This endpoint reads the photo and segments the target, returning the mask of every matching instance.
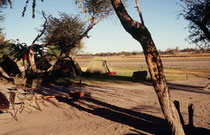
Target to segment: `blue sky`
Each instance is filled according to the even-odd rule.
[[[178,12],[181,11],[180,5],[176,4],[180,0],[139,0],[145,23],[145,24],[151,33],[154,41],[158,49],[165,50],[169,48],[173,48],[178,47],[181,49],[189,47],[195,47],[194,45],[190,44],[185,40],[189,34],[186,28],[188,23],[181,17],[177,19]],[[104,20],[95,26],[90,32],[91,37],[84,40],[85,44],[84,52],[89,53],[109,52],[132,51],[142,51],[142,48],[139,43],[132,38],[122,27],[118,19],[115,14],[113,16]],[[36,13],[36,17],[34,20],[31,16],[31,3],[29,3],[26,13],[25,17],[21,17],[22,12],[25,4],[25,0],[17,0],[19,1],[14,1],[12,10],[8,8],[4,10],[5,16],[5,21],[0,25],[5,28],[3,29],[7,39],[17,39],[30,45],[38,33],[36,29],[41,27],[40,26],[44,21],[40,14]],[[54,16],[58,16],[58,11],[75,14],[79,14],[79,9],[75,5],[73,0],[54,0],[44,0],[44,3],[38,2],[36,9],[38,11],[44,10],[47,14],[51,14]],[[135,0],[128,0],[128,5],[127,9],[129,13],[135,20],[139,20],[139,16],[135,7]]]

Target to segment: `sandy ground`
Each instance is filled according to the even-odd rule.
[[[152,134],[161,135],[168,134],[167,125],[165,121],[159,105],[158,100],[153,88],[150,83],[139,83],[117,84],[101,84],[76,86],[59,86],[51,85],[43,87],[36,91],[38,98],[39,96],[48,95],[55,96],[58,98],[50,98],[43,100],[38,100],[41,110],[38,109],[34,103],[32,108],[31,106],[32,112],[26,112],[26,110],[21,113],[18,113],[18,122],[8,113],[4,113],[0,114],[0,135],[148,135]],[[200,135],[210,135],[210,91],[204,91],[203,87],[207,84],[209,80],[191,80],[171,82],[168,82],[172,99],[180,102],[181,111],[186,125],[188,122],[188,105],[193,104],[195,109],[194,116],[194,126],[197,127],[193,130],[193,134]],[[88,97],[75,101],[67,97],[61,97],[62,94],[68,96],[68,90],[73,91],[79,90],[91,93],[91,97]],[[12,84],[0,82],[0,90],[8,96],[8,88],[12,86]]]

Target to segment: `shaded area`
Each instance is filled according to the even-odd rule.
[[[145,135],[145,132],[148,133],[152,134],[161,135],[169,134],[167,124],[165,120],[145,113],[141,113],[136,111],[131,110],[120,107],[92,98],[84,98],[80,100],[79,99],[79,104],[72,99],[70,99],[66,97],[57,96],[56,98],[59,102],[63,102],[82,111],[88,112],[89,113],[118,123],[127,125],[136,129],[135,131],[131,129],[131,133],[125,134],[126,135]],[[44,89],[41,90],[37,90],[36,92],[43,95],[59,95],[68,94],[69,90],[74,90],[79,89],[79,85],[74,84],[74,87],[60,86],[48,85],[48,87]],[[169,88],[173,90],[173,89],[178,90],[184,90],[189,92],[193,92],[202,93],[201,89],[203,88],[198,86],[182,85],[173,83],[169,83]],[[202,134],[200,135],[203,135],[210,134],[210,130],[203,128],[198,128],[194,127],[191,129],[192,135]],[[143,82],[147,85],[152,85],[152,83],[148,81],[147,82]],[[82,84],[81,87],[85,88],[86,85]],[[185,126],[186,132],[189,126]],[[99,87],[97,86],[87,86],[90,87]]]
[[[52,96],[67,95],[69,92],[69,87],[67,86],[58,86],[53,84],[50,84],[46,85],[42,87],[41,87],[38,89],[34,90],[35,93],[40,94],[43,96]]]
[[[119,83],[128,82],[132,82],[132,78],[129,76],[112,75],[104,74],[94,74],[86,73],[84,74],[85,76],[81,79],[86,80],[87,80],[91,82],[91,81],[94,82],[94,81],[101,82],[106,82]]]
[[[127,125],[136,129],[153,134],[160,135],[168,135],[169,133],[168,128],[164,119],[159,118],[154,116],[142,113],[141,113],[127,109],[116,106],[100,101],[96,99],[90,98],[85,98],[82,100],[81,100],[79,105],[74,102],[73,102],[67,98],[60,97],[56,97],[59,102],[63,102],[68,104],[69,105],[81,110],[101,117],[118,123]],[[142,133],[141,133],[142,135],[144,134]]]
[[[67,104],[80,110],[93,114],[114,122],[127,125],[136,129],[130,131],[133,133],[129,133],[124,135],[145,135],[145,132],[152,134],[159,135],[166,135],[170,134],[165,120],[161,118],[147,114],[138,112],[120,107],[106,103],[96,99],[90,98],[83,98],[83,100],[80,100],[79,104],[74,102],[74,100],[62,97],[56,97],[56,99],[60,102],[66,103]],[[204,128],[194,127],[190,129],[191,135],[205,135],[210,134],[210,130]],[[188,131],[188,125],[185,126],[186,134]],[[137,130],[141,130],[142,132],[137,131]],[[137,133],[134,133],[132,132],[136,132]]]
[[[168,84],[169,89],[173,89],[183,91],[191,92],[205,94],[210,94],[210,92],[206,91],[203,90],[204,87],[198,86],[187,85],[183,84],[169,83]]]
[[[185,127],[186,134],[189,135],[187,134],[192,135],[210,135],[210,130],[208,129],[197,127],[191,127],[187,125]]]
[[[167,85],[168,83],[168,88],[171,90],[183,91],[190,92],[205,94],[210,94],[210,91],[204,91],[203,89],[204,87],[199,86],[195,86],[183,84],[180,84],[168,82]],[[145,82],[141,82],[146,85],[153,86],[152,82],[148,81],[143,81]]]

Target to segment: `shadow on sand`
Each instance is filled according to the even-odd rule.
[[[125,134],[126,135],[144,135],[148,134],[163,135],[169,135],[170,133],[166,122],[164,119],[144,113],[142,113],[124,108],[113,105],[93,98],[83,98],[80,100],[80,104],[68,98],[59,96],[56,96],[56,99],[60,102],[61,102],[65,103],[82,111],[88,112],[88,113],[99,116],[108,120],[110,120],[118,123],[127,125],[134,128],[136,130],[131,130],[131,133]],[[59,95],[68,94],[68,87],[62,87],[47,86],[49,87],[45,90],[39,91],[36,92],[42,95]],[[201,91],[202,87],[191,86],[187,85],[182,85],[178,84],[168,83],[170,89],[187,91],[192,92],[207,94],[210,94],[203,91]],[[191,135],[205,135],[210,134],[210,130],[203,128],[199,128],[193,127],[191,130]],[[141,82],[147,85],[152,85],[152,83],[150,82]],[[187,125],[184,129],[188,129]]]
[[[136,129],[137,130],[130,130],[133,132],[124,135],[144,135],[148,134],[163,135],[168,135],[171,133],[169,132],[167,124],[165,120],[161,118],[147,114],[138,112],[120,107],[103,102],[93,98],[84,98],[81,100],[79,105],[73,100],[67,98],[61,97],[56,97],[56,99],[60,102],[66,103],[67,104],[80,110],[85,111],[94,115],[100,116],[101,117],[118,123],[127,125]],[[189,135],[206,135],[210,134],[210,130],[203,128],[199,128],[193,127],[191,130],[191,134]],[[185,129],[187,133],[187,131],[188,127],[186,124]]]
[[[169,133],[165,120],[154,116],[142,113],[119,107],[100,101],[96,99],[90,98],[84,98],[80,101],[80,105],[79,105],[71,100],[67,99],[69,98],[57,97],[56,99],[60,102],[62,102],[67,103],[67,104],[83,111],[85,111],[94,115],[96,115],[112,121],[130,126],[138,130],[140,130],[151,134],[162,135],[168,135]],[[139,135],[145,135],[145,133],[137,131],[134,131]],[[133,135],[131,134],[126,134],[129,135]]]
[[[190,92],[198,93],[203,94],[210,94],[210,92],[208,91],[204,91],[203,88],[205,87],[197,86],[193,86],[184,84],[180,84],[169,82],[167,82],[168,88],[171,90],[183,91]],[[150,81],[143,81],[145,82],[140,82],[142,83],[149,86],[153,86],[152,82]]]

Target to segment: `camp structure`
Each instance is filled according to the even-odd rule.
[[[91,61],[88,66],[86,70],[86,73],[96,73],[103,74],[110,73],[109,67],[108,66],[108,62],[106,60],[100,59],[95,59]]]
[[[132,80],[137,82],[141,81],[145,81],[147,76],[147,71],[135,71],[137,72],[133,72]]]
[[[64,57],[62,58],[56,62],[54,66],[52,71],[52,75],[62,77],[74,77],[81,76],[82,74],[81,68],[80,67],[78,63],[77,64],[74,60],[73,61],[71,57]]]

